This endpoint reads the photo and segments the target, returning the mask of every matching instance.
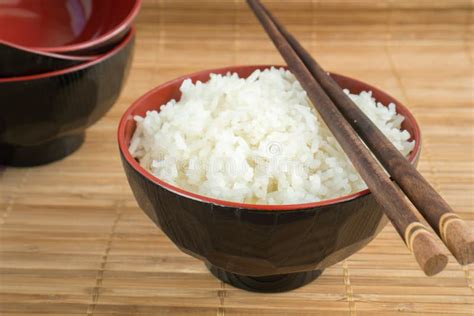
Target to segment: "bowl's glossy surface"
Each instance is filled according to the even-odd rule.
[[[0,43],[0,78],[4,78],[13,77],[33,75],[51,72],[73,67],[96,59],[99,56],[76,56],[62,55],[31,50],[23,47],[10,44]]]
[[[44,74],[31,76],[0,79],[0,165],[29,166],[44,164],[63,158],[78,148],[83,142],[85,129],[103,116],[112,106],[118,98],[127,75],[132,58],[134,43],[134,30],[132,30],[123,41],[113,50],[100,58],[87,63],[60,71]]]
[[[179,87],[184,79],[207,81],[210,73],[238,72],[241,77],[246,77],[257,68],[263,69],[269,66],[245,66],[205,71],[176,79],[153,90],[134,103],[124,115],[119,127],[118,138],[123,163],[130,185],[139,205],[145,212],[182,251],[206,262],[212,273],[222,280],[244,289],[271,292],[289,290],[305,284],[317,277],[323,269],[346,258],[363,247],[373,239],[386,223],[386,219],[381,209],[368,190],[333,200],[294,205],[253,205],[217,200],[188,192],[164,182],[142,169],[128,152],[128,146],[135,128],[134,115],[143,115],[149,110],[158,110],[160,105],[180,97]],[[354,93],[371,89],[375,98],[384,104],[395,103],[399,112],[406,117],[403,128],[408,130],[417,142],[416,146],[409,159],[415,164],[419,158],[421,137],[419,128],[414,118],[405,107],[392,97],[372,86],[350,78],[334,74],[333,76],[340,85]]]
[[[40,51],[61,53],[84,54],[105,52],[108,48],[120,42],[127,33],[141,6],[141,0],[16,0],[14,1],[0,1],[0,24],[9,27],[0,27],[0,40]]]

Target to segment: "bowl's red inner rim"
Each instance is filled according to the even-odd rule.
[[[127,122],[133,119],[133,113],[135,109],[141,106],[142,100],[164,88],[200,74],[218,72],[227,69],[232,72],[244,67],[249,68],[261,69],[273,67],[282,68],[287,68],[286,66],[274,65],[258,65],[254,66],[241,66],[227,67],[209,70],[200,71],[192,74],[186,75],[165,83],[153,89],[134,102],[124,114],[121,119],[118,130],[118,139],[120,152],[125,158],[128,164],[144,177],[150,181],[172,192],[182,196],[203,202],[210,203],[222,206],[235,208],[246,209],[272,211],[286,211],[306,209],[317,207],[333,205],[338,203],[347,202],[366,195],[370,193],[369,189],[332,199],[308,203],[279,205],[242,203],[222,200],[194,193],[168,183],[158,178],[141,166],[130,153],[128,149],[129,143],[125,138]],[[401,103],[396,98],[390,97],[397,106],[397,108],[403,108],[405,118],[413,123],[413,128],[412,139],[416,140],[415,147],[408,157],[408,161],[412,162],[416,159],[420,152],[421,146],[421,131],[417,122],[411,112]],[[366,89],[383,91],[373,86],[352,78],[331,72],[331,74],[346,78],[352,81],[361,83],[368,88]]]
[[[84,69],[92,66],[102,62],[107,59],[116,54],[120,51],[131,41],[135,34],[135,27],[132,27],[128,35],[115,47],[107,53],[102,55],[98,58],[92,60],[75,66],[59,70],[33,75],[24,76],[16,77],[0,78],[0,84],[10,82],[27,81],[40,79],[58,76]]]
[[[132,22],[139,12],[142,5],[142,0],[133,0],[134,4],[129,13],[124,20],[113,29],[108,32],[97,38],[92,40],[69,45],[58,46],[52,47],[28,47],[29,50],[50,53],[64,53],[82,50],[97,46],[104,42],[106,42],[110,39],[119,34],[127,28]],[[11,42],[4,42],[9,44]]]

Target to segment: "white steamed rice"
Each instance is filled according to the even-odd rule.
[[[161,106],[161,112],[149,111],[145,118],[136,116],[137,128],[132,139],[129,150],[141,165],[157,177],[171,184],[199,194],[224,200],[260,204],[288,204],[313,202],[337,197],[363,190],[366,186],[308,99],[306,93],[292,74],[288,71],[274,68],[256,72],[246,79],[239,78],[237,74],[217,75],[213,74],[207,83],[184,81],[181,87],[182,97],[179,102],[173,100]],[[395,104],[390,104],[386,107],[376,101],[368,91],[356,95],[346,92],[404,155],[408,155],[414,147],[414,141],[410,142],[410,133],[400,130],[404,117],[396,113]]]

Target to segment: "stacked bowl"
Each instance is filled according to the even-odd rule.
[[[116,101],[121,91],[129,70],[133,54],[135,32],[133,22],[141,6],[141,0],[17,0],[0,2],[0,75],[0,165],[21,166],[31,166],[44,164],[61,159],[77,150],[83,144],[86,129],[102,117]]]

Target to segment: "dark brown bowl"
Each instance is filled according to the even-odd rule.
[[[0,41],[0,78],[4,78],[26,76],[47,73],[73,67],[93,60],[100,57],[98,56],[72,56],[41,52],[32,50],[11,44],[7,44]]]
[[[209,70],[182,77],[161,85],[148,93],[133,104],[124,115],[119,125],[118,138],[123,165],[130,185],[139,205],[163,232],[184,252],[204,261],[214,275],[220,279],[237,287],[253,291],[278,292],[297,288],[317,278],[324,269],[348,257],[369,243],[385,225],[387,221],[380,207],[368,190],[331,200],[295,205],[255,205],[218,200],[189,192],[162,181],[141,167],[128,151],[130,140],[136,127],[133,115],[143,115],[150,110],[156,110],[170,100],[180,98],[179,88],[184,79],[190,78],[194,81],[208,81],[210,73],[224,74],[228,72],[236,72],[242,77],[246,77],[257,69],[264,69],[271,66],[243,66]],[[412,114],[399,102],[381,90],[357,80],[332,73],[333,78],[343,87],[354,93],[371,90],[375,98],[384,104],[395,103],[399,113],[406,117],[403,128],[409,131],[416,141],[416,146],[408,159],[416,165],[419,156],[421,139],[420,130]]]
[[[133,29],[124,40],[108,54],[85,64],[59,71],[38,75],[0,79],[0,165],[21,166],[32,166],[44,164],[61,159],[78,149],[84,140],[86,128],[101,118],[112,106],[118,98],[129,70],[133,54],[135,33]]]

